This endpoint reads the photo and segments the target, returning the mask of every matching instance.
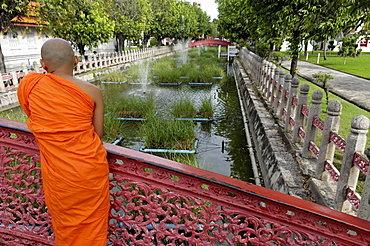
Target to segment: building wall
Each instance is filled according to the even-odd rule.
[[[12,66],[18,71],[23,69],[21,65],[23,63],[31,67],[34,61],[38,63],[41,57],[40,52],[42,46],[44,42],[50,38],[44,33],[40,33],[36,27],[13,26],[9,32],[5,35],[1,35],[0,39],[0,43],[6,66],[7,70]],[[109,43],[102,44],[93,50],[99,53],[107,53],[114,52],[115,47],[113,38]],[[86,50],[87,54],[93,52],[89,50]],[[77,51],[74,52],[78,55]]]

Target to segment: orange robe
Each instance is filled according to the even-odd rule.
[[[51,215],[57,246],[72,245],[95,246],[106,245],[109,206],[109,185],[108,176],[109,172],[105,149],[99,137],[95,132],[92,122],[94,103],[89,95],[84,92],[75,84],[56,75],[32,73],[23,78],[18,89],[18,96],[20,104],[29,117],[26,123],[35,136],[40,150],[41,167],[46,204]]]

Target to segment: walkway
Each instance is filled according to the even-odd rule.
[[[333,76],[334,78],[333,80],[329,80],[330,87],[330,91],[368,111],[370,111],[370,80],[350,74],[336,70],[328,68],[312,63],[300,60],[298,62],[299,75],[310,81],[314,81],[312,75],[320,72],[327,73]],[[282,62],[283,67],[289,70],[291,61],[290,60]]]

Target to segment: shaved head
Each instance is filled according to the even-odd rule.
[[[54,38],[46,41],[43,45],[41,49],[41,56],[44,63],[50,72],[54,71],[56,69],[63,67],[70,69],[71,68],[73,69],[75,62],[74,52],[70,43],[63,39],[58,38]]]

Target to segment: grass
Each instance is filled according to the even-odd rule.
[[[2,118],[9,119],[21,122],[26,122],[28,118],[21,107],[17,107],[5,111],[1,111],[0,113],[0,117]]]
[[[201,119],[202,118],[211,118],[213,117],[214,109],[213,111],[212,99],[209,97],[204,97],[206,98],[202,98],[202,99],[199,111]]]
[[[143,123],[140,130],[141,134],[144,138],[146,144],[145,148],[158,149],[180,149],[191,150],[194,148],[195,134],[194,130],[195,128],[193,121],[183,121],[171,119],[167,119],[163,117],[154,117],[149,120]]]
[[[126,80],[127,79],[124,73],[120,72],[112,72],[114,73],[105,74],[101,79],[101,81],[112,82],[122,82]]]
[[[152,94],[148,94],[146,97],[129,96],[129,95],[125,96],[121,95],[120,97],[116,98],[116,100],[114,104],[116,105],[114,109],[113,110],[114,113],[116,113],[116,117],[127,118],[147,118],[153,115],[154,115],[154,98]]]
[[[346,62],[344,65],[344,57],[340,56],[334,54],[330,55],[330,52],[327,52],[327,60],[323,60],[323,53],[320,54],[320,59],[319,64],[323,66],[331,68],[342,71],[360,76],[366,78],[370,78],[370,70],[368,66],[370,62],[370,55],[365,55],[363,54],[357,57],[346,57]],[[317,54],[311,55],[309,53],[308,61],[317,64]],[[299,58],[302,60],[306,60],[306,57],[302,56]]]
[[[171,109],[171,113],[177,118],[195,118],[197,114],[197,111],[192,100],[191,100],[187,98],[179,101],[178,101],[172,105]]]

